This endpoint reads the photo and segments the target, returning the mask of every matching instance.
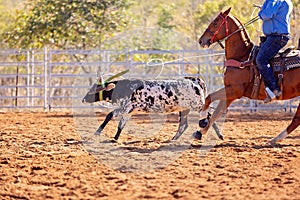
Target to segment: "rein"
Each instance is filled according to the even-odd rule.
[[[224,23],[226,26],[226,37],[225,37],[222,39],[215,42],[218,42],[222,49],[224,49],[224,45],[221,43],[224,41],[228,39],[228,38],[242,30],[246,29],[245,28],[259,19],[259,16],[255,16],[257,17],[251,19],[243,25],[242,23],[239,27],[239,28],[230,34],[228,34],[228,24],[227,19],[228,15],[225,17],[223,17],[220,13],[219,16],[221,16],[223,20],[220,26],[216,32],[214,34],[210,41],[212,44],[213,42],[213,41],[223,25]]]

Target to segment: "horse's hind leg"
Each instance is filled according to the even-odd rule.
[[[272,145],[276,144],[276,143],[281,141],[286,137],[287,137],[289,133],[290,133],[297,128],[300,124],[300,102],[297,109],[297,110],[292,120],[292,121],[289,126],[285,129],[278,135],[274,138],[268,142],[268,143]]]

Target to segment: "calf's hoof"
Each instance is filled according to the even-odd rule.
[[[103,129],[99,128],[94,134],[95,135],[100,135]]]
[[[178,139],[180,136],[175,135],[171,140],[173,141]]]
[[[218,127],[216,123],[213,123],[212,126],[216,133],[219,139],[224,140],[224,137]]]
[[[221,134],[219,134],[218,137],[219,139],[224,140],[224,136]]]

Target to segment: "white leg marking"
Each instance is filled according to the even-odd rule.
[[[274,138],[268,142],[268,143],[272,145],[276,144],[276,143],[281,141],[288,136],[287,130],[285,128],[281,133]]]

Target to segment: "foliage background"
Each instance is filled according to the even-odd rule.
[[[0,38],[2,50],[14,49],[17,54],[0,54],[1,62],[13,61],[17,63],[21,62],[26,63],[29,55],[33,55],[31,51],[43,51],[43,49],[77,50],[104,49],[120,50],[124,49],[131,50],[182,50],[194,50],[200,48],[197,41],[200,36],[210,22],[222,10],[232,7],[231,14],[237,17],[244,23],[257,15],[258,10],[254,8],[252,4],[262,4],[264,0],[256,0],[252,2],[245,0],[155,0],[150,1],[142,0],[0,0]],[[55,98],[56,102],[66,102],[66,98],[59,98],[70,96],[73,92],[69,89],[75,84],[74,79],[61,76],[50,79],[52,88],[41,90],[45,80],[37,75],[44,73],[44,67],[40,66],[12,64],[12,66],[0,65],[0,74],[6,77],[0,79],[0,86],[11,86],[0,89],[0,96],[8,96],[9,98],[0,100],[0,104],[18,105],[22,100],[10,98],[10,96],[28,96],[43,95],[47,93]],[[47,70],[54,74],[94,74],[95,70],[103,72],[106,67],[101,65],[93,66],[74,66],[62,64],[58,64]],[[197,66],[189,65],[184,66],[190,74],[200,73],[213,74],[221,74],[216,78],[206,79],[207,83],[221,84],[221,80],[223,55],[212,58],[217,64],[209,70],[199,64]],[[73,62],[80,63],[88,61],[97,61],[105,59],[105,55],[92,55],[84,54],[65,54],[53,56],[51,62]],[[300,21],[300,0],[293,0],[294,8],[291,23],[291,38],[290,43],[296,46],[300,37],[299,25]],[[131,58],[134,62],[154,60],[170,61],[179,58],[171,54],[154,54],[136,54]],[[250,37],[257,45],[261,31],[261,24],[257,22],[247,28]],[[120,66],[111,64],[106,72],[115,73],[120,71]],[[141,64],[140,69],[147,74],[156,73],[149,70],[160,70],[160,68],[147,68]],[[124,60],[127,54],[115,54],[110,59],[117,61]],[[189,55],[196,58],[195,63],[200,63],[199,55]],[[166,68],[168,74],[172,74],[172,65]],[[43,60],[42,53],[34,59]],[[89,84],[93,83],[95,79],[89,78]],[[23,99],[25,104],[29,104],[27,99]],[[216,45],[216,50],[220,48]]]
[[[145,29],[156,27],[162,30],[157,36],[165,37],[158,45],[163,45],[171,31],[179,32],[192,40],[197,41],[199,37],[208,24],[221,10],[232,7],[231,13],[236,16],[244,23],[256,16],[258,10],[253,7],[253,4],[261,5],[263,0],[248,1],[244,0],[156,0],[149,1],[143,0],[102,0],[100,1],[90,0],[9,0],[11,1],[0,0],[0,35],[2,43],[2,48],[41,48],[45,46],[53,48],[79,48],[88,49],[101,47],[103,41],[107,40],[123,32],[142,28]],[[296,45],[300,36],[298,25],[300,21],[300,0],[293,0],[294,8],[291,24],[292,38],[290,42]],[[256,23],[248,27],[248,31],[250,36],[254,42],[258,42],[259,35],[261,35],[261,23]]]

